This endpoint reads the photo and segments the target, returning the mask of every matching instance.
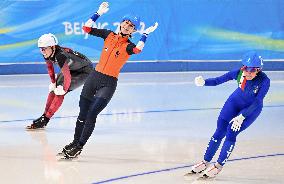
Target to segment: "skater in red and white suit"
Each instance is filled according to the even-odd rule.
[[[49,86],[49,92],[44,112],[42,116],[35,120],[33,122],[31,125],[27,126],[27,129],[33,129],[44,128],[54,114],[60,107],[63,101],[66,94],[71,91],[83,85],[88,75],[93,71],[92,63],[87,57],[80,53],[68,48],[62,47],[58,45],[58,41],[55,35],[49,33],[41,36],[38,41],[38,45],[39,49],[45,60],[50,78],[51,82]],[[60,71],[56,77],[54,69],[54,65],[59,65]]]

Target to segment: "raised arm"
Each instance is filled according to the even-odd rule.
[[[92,26],[95,21],[103,14],[107,12],[109,10],[109,6],[108,2],[103,2],[100,6],[97,12],[89,19],[88,20],[85,24],[82,29],[87,33],[94,36],[100,37],[104,39],[112,32],[110,30],[102,29],[93,28]]]
[[[129,44],[127,48],[127,51],[129,55],[133,54],[137,54],[141,52],[143,49],[146,41],[149,34],[153,32],[158,27],[158,23],[157,22],[153,25],[155,26],[152,26],[146,29],[143,33],[140,39],[137,44],[138,45],[133,44]]]

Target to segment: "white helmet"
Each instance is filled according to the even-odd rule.
[[[46,34],[43,34],[38,40],[38,47],[46,47],[51,46],[58,45],[58,41],[55,35],[54,35],[50,33]]]

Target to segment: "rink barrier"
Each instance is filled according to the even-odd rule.
[[[194,71],[227,71],[241,66],[240,61],[184,61],[179,61],[132,61],[125,64],[121,72],[173,72]],[[46,74],[47,72],[46,66],[44,62],[39,63],[4,63],[0,64],[0,75],[24,74]],[[265,61],[264,71],[284,71],[284,60],[282,61]],[[94,66],[97,64],[93,62]]]

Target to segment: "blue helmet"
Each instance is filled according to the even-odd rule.
[[[140,27],[140,17],[137,16],[132,14],[127,14],[129,15],[125,15],[122,20],[122,22],[126,20],[128,20],[134,25],[136,30]]]
[[[263,60],[261,56],[256,52],[254,51],[249,51],[251,52],[247,52],[243,57],[242,61],[241,61],[243,65],[249,67],[253,67],[262,68],[263,66]]]

